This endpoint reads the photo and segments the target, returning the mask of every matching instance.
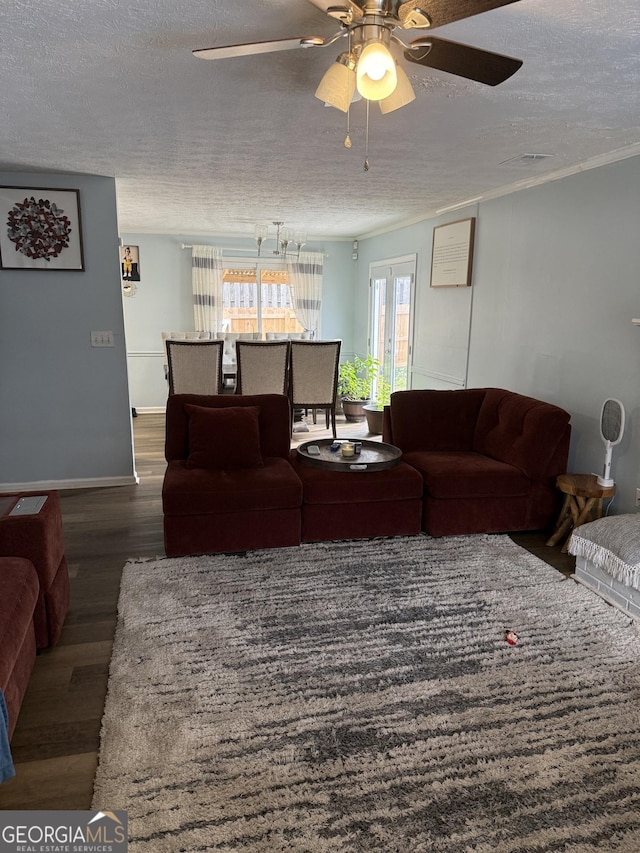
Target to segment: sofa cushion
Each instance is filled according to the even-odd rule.
[[[499,389],[486,389],[486,394],[479,412],[473,442],[473,450],[514,466],[531,479],[539,479],[545,476],[556,449],[568,430],[570,417],[568,413],[559,407],[525,396]]]
[[[416,450],[450,451],[457,450],[471,450],[479,410],[484,398],[486,389],[466,389],[457,391],[417,390],[394,392],[391,397],[390,415],[392,443],[397,446],[405,453]]]
[[[259,421],[260,408],[255,406],[232,407],[219,409],[187,404],[185,408],[189,419],[189,453],[186,463],[186,468],[250,468],[261,467],[263,463],[260,446]]]
[[[287,460],[277,457],[263,457],[263,466],[259,468],[205,468],[187,469],[185,460],[175,460],[169,463],[165,474],[162,496],[164,514],[184,516],[223,513],[244,512],[299,507],[302,502],[302,483]]]
[[[478,453],[449,451],[414,451],[403,455],[403,460],[417,469],[423,477],[426,494],[438,499],[483,498],[497,497],[505,499],[527,495],[531,487],[530,481],[515,467]]]
[[[260,408],[259,423],[260,445],[262,458],[280,456],[288,460],[291,430],[289,399],[285,396],[280,394],[242,395],[210,395],[177,394],[169,397],[167,401],[166,418],[165,457],[168,461],[179,459],[186,460],[189,454],[189,417],[186,410],[186,405],[195,405],[218,410],[238,406],[256,406]]]

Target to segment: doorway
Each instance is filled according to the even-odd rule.
[[[370,264],[370,299],[369,344],[370,352],[380,363],[380,371],[389,383],[392,391],[407,389],[410,375],[413,328],[413,315],[416,261],[416,255],[411,255]]]

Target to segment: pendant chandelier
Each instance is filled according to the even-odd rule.
[[[289,248],[293,243],[296,247],[298,257],[307,240],[307,235],[303,232],[294,232],[292,229],[284,228],[284,222],[280,221],[273,221],[272,225],[276,226],[276,231],[275,238],[276,248],[271,251],[274,255],[286,258]],[[258,257],[261,257],[261,250],[263,242],[270,238],[268,226],[263,224],[256,224],[254,236],[258,249]]]

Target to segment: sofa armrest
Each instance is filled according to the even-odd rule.
[[[570,430],[570,416],[568,412],[552,404],[512,392],[499,389],[487,389],[486,397],[479,414],[473,445],[475,451],[512,465],[521,471],[532,480],[538,480],[561,473],[566,469]]]

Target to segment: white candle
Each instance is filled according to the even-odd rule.
[[[349,442],[343,443],[341,448],[343,457],[350,457],[354,455],[355,449],[353,443]]]

